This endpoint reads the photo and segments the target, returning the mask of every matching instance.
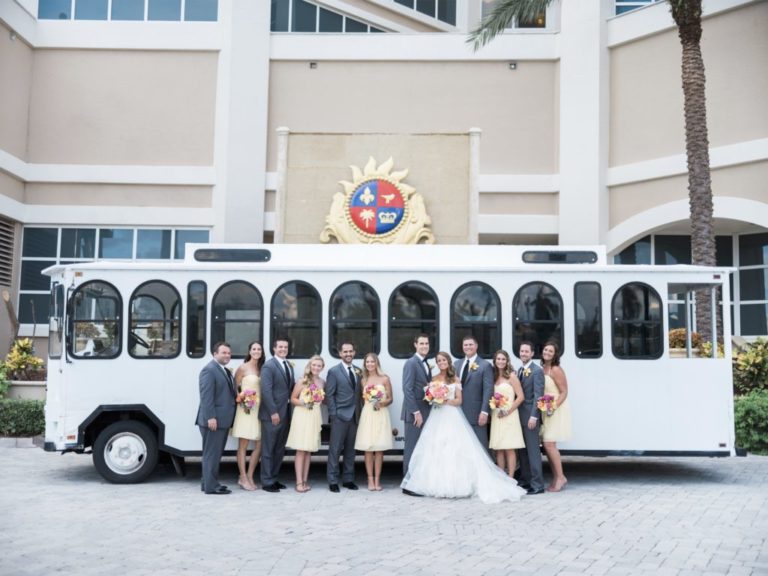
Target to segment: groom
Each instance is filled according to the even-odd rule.
[[[354,481],[355,441],[360,411],[361,394],[360,387],[361,371],[353,365],[355,354],[355,347],[353,343],[343,340],[337,350],[342,361],[328,371],[325,388],[329,419],[331,430],[327,463],[327,476],[330,492],[339,493],[339,457],[343,454],[343,464],[342,485],[349,490],[359,490]]]
[[[404,448],[403,455],[403,476],[407,473],[411,456],[419,439],[422,427],[429,415],[430,406],[424,399],[424,390],[431,380],[431,369],[427,361],[430,345],[428,335],[421,333],[414,340],[415,354],[404,364],[402,382],[404,399],[403,401],[401,418],[405,423]],[[416,494],[403,488],[403,493],[410,495]]]
[[[520,450],[520,486],[526,489],[529,494],[540,494],[544,493],[541,452],[539,442],[541,414],[537,407],[537,399],[544,394],[544,376],[543,369],[533,362],[533,344],[527,340],[520,343],[519,355],[522,365],[519,369],[517,375],[522,385],[524,396],[524,400],[518,410],[522,429],[525,448]]]
[[[489,401],[493,391],[493,370],[490,363],[477,355],[478,343],[474,336],[466,335],[462,342],[462,348],[465,354],[464,360],[455,360],[454,369],[460,377],[462,388],[462,410],[468,422],[472,427],[482,446],[487,450],[488,446],[488,435]]]

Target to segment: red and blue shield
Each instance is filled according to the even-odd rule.
[[[374,179],[362,183],[352,193],[349,203],[349,213],[353,222],[361,231],[371,235],[383,235],[393,230],[399,225],[403,218],[405,210],[405,204],[402,194],[396,186],[384,179]]]

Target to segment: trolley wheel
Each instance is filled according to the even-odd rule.
[[[98,472],[109,482],[121,484],[139,483],[145,480],[155,468],[158,460],[158,444],[154,433],[144,423],[128,420],[113,423],[104,429],[98,436],[93,446],[93,461]]]

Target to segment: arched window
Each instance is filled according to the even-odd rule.
[[[340,285],[331,296],[330,305],[330,334],[329,343],[331,356],[338,358],[338,343],[342,340],[348,340],[355,344],[357,358],[369,352],[379,353],[380,349],[379,326],[380,306],[379,299],[375,291],[367,284],[357,281],[352,281]]]
[[[425,333],[430,337],[430,350],[439,350],[438,324],[439,312],[438,300],[434,291],[422,282],[411,281],[400,285],[393,292],[389,301],[389,351],[391,356],[395,358],[408,358],[414,354],[413,339],[420,333]]]
[[[663,344],[662,333],[663,327],[662,304],[658,293],[651,287],[642,283],[629,283],[619,288],[612,299],[612,347],[614,355],[621,359],[650,359],[659,358],[663,352]]]
[[[252,285],[243,281],[232,281],[220,287],[214,295],[212,301],[211,340],[211,345],[221,341],[225,341],[230,344],[234,357],[243,358],[247,351],[247,347],[250,342],[255,340],[262,341],[263,333],[263,300],[258,290]]]
[[[103,281],[89,281],[77,287],[70,300],[71,337],[68,344],[70,355],[76,358],[91,359],[108,359],[117,357],[121,350],[121,322],[122,300],[119,293],[115,287]]]
[[[140,285],[131,296],[129,308],[129,320],[128,351],[133,358],[169,358],[177,356],[180,351],[180,317],[181,299],[175,288],[166,282],[154,280]]]
[[[322,351],[322,338],[321,299],[316,289],[307,283],[299,281],[292,281],[281,286],[272,297],[271,306],[271,321],[270,330],[272,343],[277,335],[287,336],[291,344],[290,351],[290,357],[307,358]]]
[[[482,357],[489,358],[500,348],[501,340],[500,300],[495,290],[486,284],[479,282],[470,282],[460,287],[454,294],[451,305],[451,353],[457,357],[463,357],[462,340],[465,335],[472,334],[478,342],[478,352]]]
[[[564,350],[563,331],[563,306],[561,296],[553,286],[542,282],[532,282],[521,287],[517,292],[513,301],[513,350],[516,355],[521,342],[527,340],[534,344],[534,356],[539,357],[544,344],[549,340],[557,341],[561,354]]]

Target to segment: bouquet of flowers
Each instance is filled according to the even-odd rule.
[[[537,407],[540,411],[548,416],[552,416],[556,408],[555,401],[555,397],[549,394],[545,394],[537,399]]]
[[[448,398],[448,387],[445,382],[439,381],[432,381],[425,390],[424,400],[428,402],[433,408],[439,408]]]
[[[307,409],[312,410],[315,404],[319,404],[322,403],[325,397],[325,390],[316,384],[313,381],[310,385],[305,385],[300,394],[300,398]]]
[[[245,414],[250,414],[251,410],[255,408],[259,400],[259,396],[256,390],[250,389],[245,389],[240,392],[237,396],[236,401],[239,404],[241,404]]]
[[[372,404],[374,410],[379,410],[378,404],[384,399],[385,395],[385,389],[383,385],[379,384],[370,384],[365,387],[363,394],[365,401]]]
[[[507,395],[501,392],[494,392],[489,400],[489,405],[491,409],[496,410],[500,412],[505,413],[509,411],[512,405],[511,398]]]

